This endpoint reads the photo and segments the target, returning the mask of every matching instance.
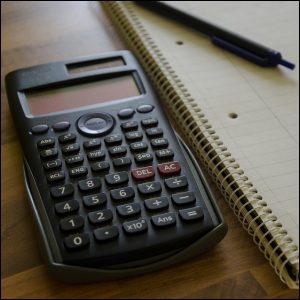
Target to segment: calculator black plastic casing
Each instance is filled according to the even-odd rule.
[[[133,54],[128,51],[119,51],[41,65],[11,72],[6,77],[6,87],[10,108],[22,147],[24,177],[35,228],[42,256],[49,271],[57,280],[73,283],[84,283],[120,279],[162,269],[192,258],[208,250],[223,239],[227,231],[227,225],[210,190],[196,162],[185,144],[176,136],[148,79]],[[178,210],[191,207],[176,207],[170,199],[172,193],[164,187],[164,179],[170,178],[157,173],[157,165],[165,162],[155,159],[152,163],[137,166],[124,136],[122,144],[128,148],[127,154],[132,160],[132,166],[120,170],[113,167],[112,162],[109,172],[93,174],[90,168],[91,163],[86,158],[87,151],[83,149],[82,143],[94,137],[81,134],[77,128],[79,118],[88,113],[103,112],[112,116],[114,120],[114,128],[105,135],[100,135],[101,147],[109,158],[104,141],[105,136],[124,133],[120,128],[120,123],[127,121],[118,117],[118,112],[125,108],[132,108],[136,113],[130,119],[140,122],[144,118],[156,117],[164,133],[163,137],[168,139],[169,143],[175,154],[174,161],[179,161],[182,169],[181,174],[187,177],[190,186],[183,191],[194,191],[197,198],[196,204],[204,209],[204,221],[187,224],[178,219]],[[39,116],[32,116],[27,106],[24,92],[62,86],[75,85],[79,83],[105,79],[112,76],[120,76],[124,73],[133,75],[140,91],[141,96],[72,109]],[[56,132],[52,130],[53,123],[61,119],[66,119],[71,125],[67,132],[74,132],[77,138],[76,142],[80,145],[80,153],[84,155],[84,166],[89,167],[89,173],[82,178],[69,178],[68,173],[69,168],[64,163],[65,156],[59,151],[59,157],[63,163],[62,169],[66,174],[66,181],[50,184],[46,180],[46,173],[43,168],[37,145],[38,140],[48,137],[54,137],[56,141],[55,147],[60,147],[57,138],[65,132]],[[89,223],[86,217],[90,210],[83,206],[82,199],[84,195],[76,187],[79,180],[100,176],[102,183],[101,192],[107,193],[108,203],[102,208],[111,208],[113,212],[113,221],[108,224],[119,226],[120,235],[118,239],[100,244],[93,239],[92,232],[98,227]],[[137,182],[131,178],[130,170],[149,165],[154,167],[156,174],[152,181],[160,181],[163,189],[159,196],[167,196],[169,200],[169,209],[158,213],[162,214],[172,211],[176,213],[177,222],[176,226],[160,229],[153,228],[150,219],[155,213],[146,211],[143,202],[147,197],[139,195],[135,186],[145,181]],[[85,227],[77,232],[89,231],[90,243],[88,247],[71,251],[65,249],[63,239],[69,235],[60,231],[58,224],[61,217],[56,214],[53,207],[57,202],[76,198],[80,204],[79,212],[74,215],[82,215],[85,219]],[[122,232],[121,223],[137,219],[140,217],[132,217],[125,220],[118,217],[114,209],[119,205],[138,201],[141,205],[141,217],[148,221],[148,232],[133,236],[128,236]],[[67,65],[106,61],[118,57],[126,63],[122,66],[88,71],[82,73],[68,74]],[[115,203],[110,200],[109,191],[125,186],[134,186],[136,199],[123,203]],[[72,183],[76,190],[74,196],[58,201],[50,197],[51,186],[59,186],[68,182]],[[121,171],[129,171],[129,183],[118,187],[110,188],[104,182],[105,175]],[[31,129],[35,124],[47,124],[50,129],[45,134],[32,134]],[[147,113],[138,113],[137,108],[144,104],[154,105],[154,110]],[[148,152],[154,152],[151,148],[150,142],[140,124],[138,130],[143,131],[144,139],[149,145]],[[201,222],[209,222],[211,229],[200,232]],[[105,251],[105,257],[101,257],[100,251]],[[89,196],[97,192],[89,192]],[[188,234],[184,234],[186,227]]]

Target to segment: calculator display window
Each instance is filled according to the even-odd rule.
[[[66,87],[30,92],[25,93],[30,112],[33,116],[37,116],[71,109],[108,102],[116,100],[124,99],[140,95],[141,94],[135,81],[132,75],[127,75],[119,77],[113,78]]]

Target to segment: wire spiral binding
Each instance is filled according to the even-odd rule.
[[[129,49],[135,54],[147,73],[153,85],[165,103],[196,153],[215,182],[243,226],[253,238],[283,282],[287,283],[284,277],[289,277],[285,268],[288,263],[297,269],[299,262],[299,253],[298,249],[280,223],[276,223],[277,219],[272,213],[266,202],[262,201],[262,198],[242,170],[220,139],[182,83],[151,38],[131,8],[131,1],[101,1],[102,5]],[[284,246],[280,254],[276,251]],[[293,284],[298,286],[297,278]],[[266,223],[270,224],[267,230]],[[277,246],[273,248],[276,241]],[[272,238],[267,239],[267,235]],[[264,232],[260,229],[264,228]]]

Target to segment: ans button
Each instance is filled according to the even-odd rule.
[[[34,126],[31,128],[31,132],[34,134],[41,134],[47,132],[49,128],[48,125],[44,124],[42,124]]]
[[[150,112],[155,108],[151,105],[142,105],[138,107],[137,110],[139,113],[146,113]]]

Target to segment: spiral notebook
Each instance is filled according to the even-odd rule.
[[[212,45],[209,39],[178,24],[155,14],[129,1],[100,1],[130,50],[134,52],[148,74],[153,84],[202,162],[230,205],[234,213],[251,236],[282,281],[292,288],[299,288],[299,107],[299,72],[281,68],[261,68]],[[240,2],[181,1],[173,3],[181,8],[203,17],[208,20],[281,52],[285,58],[299,66],[299,2],[291,2]]]

